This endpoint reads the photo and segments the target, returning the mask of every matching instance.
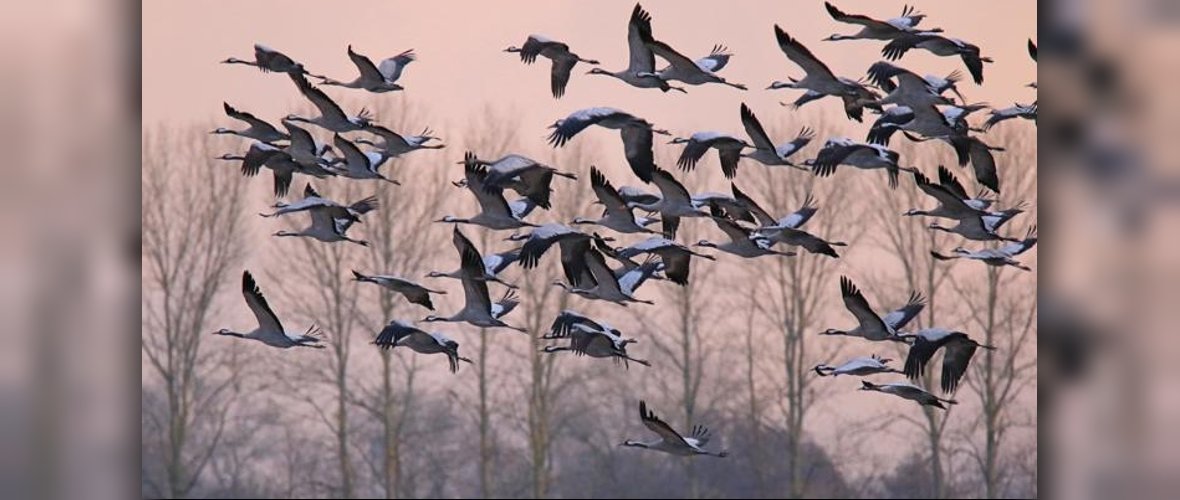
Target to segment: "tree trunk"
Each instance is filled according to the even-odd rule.
[[[984,389],[985,445],[984,481],[987,498],[993,499],[998,497],[997,485],[998,481],[996,466],[998,449],[998,418],[999,408],[996,400],[997,386],[994,350],[984,349],[984,370],[985,374]],[[999,268],[988,266],[988,280],[986,328],[984,333],[986,345],[994,345],[995,321]]]
[[[487,360],[488,345],[487,332],[486,328],[480,328],[480,340],[478,369],[479,403],[479,471],[480,498],[491,498],[491,459],[490,424],[488,411]]]

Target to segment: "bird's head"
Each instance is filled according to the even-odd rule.
[[[547,128],[551,129],[555,129],[561,126],[564,121],[564,119],[558,119],[548,126]]]
[[[622,442],[619,446],[626,447],[633,447],[644,448],[648,447],[644,443],[637,441],[628,439]]]
[[[447,215],[443,217],[434,221],[434,222],[439,223],[452,223],[457,221],[458,220],[454,217],[449,215]]]
[[[657,129],[653,128],[652,131],[653,134],[657,134],[666,136],[670,136],[672,135],[668,130],[662,129]]]
[[[839,34],[833,34],[821,40],[823,41],[834,41],[847,40],[853,38],[851,37]]]
[[[306,122],[306,119],[298,115],[292,113],[285,116],[283,119],[287,121],[298,122]]]
[[[239,63],[246,62],[241,60],[234,57],[230,57],[226,59],[219,62],[225,64],[235,63]]]
[[[541,351],[543,352],[550,353],[558,352],[562,350],[563,350],[560,346],[552,345],[548,345],[543,347]]]
[[[518,233],[514,233],[503,240],[505,241],[514,241],[514,242],[527,240],[532,235],[529,233],[523,233],[525,234]]]
[[[228,134],[233,132],[228,129],[223,127],[219,127],[210,132],[210,134]]]
[[[901,215],[906,216],[915,216],[922,215],[923,213],[924,212],[918,209],[910,209],[908,210]]]
[[[274,233],[273,232],[273,236],[281,236],[279,237],[288,236],[298,236],[298,233],[296,233],[289,231],[284,230],[280,230]]]
[[[766,90],[772,90],[786,88],[794,88],[794,82],[773,81],[767,88]]]
[[[716,244],[707,240],[702,239],[697,242],[694,246],[702,247],[717,248]]]
[[[836,329],[830,328],[818,333],[821,335],[842,335],[846,333],[846,332]]]
[[[604,74],[608,75],[612,73],[600,68],[592,68],[586,73],[589,74]]]
[[[953,253],[962,255],[965,254],[970,254],[971,252],[967,248],[960,246],[953,249],[952,250]]]
[[[862,381],[862,385],[859,390],[876,390],[878,386],[877,386],[871,382],[863,380]]]
[[[223,160],[233,160],[240,159],[232,154],[226,153],[221,155],[213,158]]]
[[[437,278],[447,276],[443,273],[438,271],[429,271],[425,276],[425,277],[430,278]]]
[[[805,159],[801,164],[806,167],[814,167],[815,163],[815,159]]]
[[[669,140],[668,144],[684,144],[689,142],[690,140],[685,138],[675,137],[670,141]]]
[[[442,318],[436,315],[432,314],[427,316],[421,321],[428,322],[435,322],[442,321]]]
[[[212,334],[217,335],[227,335],[232,332],[227,329],[223,328],[216,331],[212,332]]]
[[[521,52],[521,49],[515,46],[510,46],[503,50],[503,52],[512,53],[516,53]]]

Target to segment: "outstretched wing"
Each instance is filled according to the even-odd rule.
[[[242,292],[248,306],[255,316],[261,329],[271,332],[280,333],[285,333],[280,321],[268,304],[260,289],[249,271],[244,271],[242,281]]]

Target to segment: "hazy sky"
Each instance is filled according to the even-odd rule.
[[[796,99],[799,90],[764,90],[771,81],[802,76],[801,70],[785,58],[776,44],[772,27],[776,23],[805,44],[838,75],[859,79],[880,56],[881,41],[820,42],[831,33],[853,34],[859,27],[833,22],[820,2],[747,1],[721,2],[648,0],[642,3],[653,16],[653,34],[692,58],[705,55],[716,42],[727,45],[736,55],[721,75],[751,88],[747,93],[721,85],[692,86],[688,95],[632,88],[610,77],[584,74],[587,68],[577,66],[565,97],[558,101],[549,96],[548,61],[525,67],[515,55],[501,52],[507,45],[520,45],[531,32],[568,42],[572,50],[614,72],[627,66],[626,24],[634,1],[557,2],[515,1],[479,2],[270,2],[145,2],[143,8],[143,114],[145,123],[218,117],[223,99],[271,120],[285,115],[300,98],[288,78],[261,74],[246,66],[216,64],[227,57],[251,58],[254,42],[269,45],[304,63],[313,72],[351,81],[357,72],[345,54],[347,45],[377,61],[413,47],[419,57],[402,78],[406,98],[427,104],[435,112],[430,121],[437,130],[462,119],[490,101],[519,111],[523,124],[535,124],[540,138],[546,124],[581,107],[607,105],[638,114],[676,133],[687,134],[699,129],[739,132],[738,102],[747,102],[764,122],[791,112],[777,103]],[[1032,90],[1021,86],[1036,79],[1036,67],[1026,54],[1026,39],[1036,37],[1036,3],[1021,1],[922,2],[919,10],[927,14],[924,27],[942,26],[948,34],[975,43],[998,62],[985,67],[985,88],[966,81],[961,89],[971,101],[988,101],[1000,106],[1032,100]],[[899,63],[917,72],[943,75],[964,67],[958,58],[938,58],[924,51],[912,51]],[[841,10],[884,18],[898,15],[904,2],[837,1]],[[828,99],[806,105],[804,114],[840,111],[838,100]],[[861,137],[864,125],[848,130],[853,137]],[[328,89],[333,97],[358,91]]]

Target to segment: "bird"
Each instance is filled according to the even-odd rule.
[[[558,244],[561,250],[563,265],[567,265],[567,261],[581,262],[581,251],[588,247],[591,239],[591,235],[576,230],[564,224],[550,223],[535,228],[527,234],[510,236],[510,240],[524,239],[526,243],[522,246],[519,264],[526,269],[534,268],[539,262],[540,257],[554,244]],[[567,277],[580,274],[581,268],[574,264],[571,271],[567,271]]]
[[[532,64],[539,55],[551,60],[551,91],[554,98],[559,99],[564,95],[573,68],[580,62],[592,65],[599,65],[598,61],[590,59],[585,59],[570,51],[569,47],[566,43],[554,40],[541,35],[531,34],[521,47],[510,46],[503,52],[514,53],[519,53],[521,61],[527,64]]]
[[[657,193],[650,193],[638,187],[625,185],[618,188],[619,196],[627,203],[628,207],[634,208],[640,205],[646,204],[650,205],[659,201],[662,197]]]
[[[650,212],[659,212],[663,227],[663,237],[670,239],[674,238],[679,224],[680,217],[705,217],[710,215],[706,212],[702,211],[693,203],[692,197],[684,187],[668,172],[657,167],[652,171],[652,181],[659,189],[661,197],[653,203],[634,203],[635,206]]]
[[[713,55],[698,61],[692,60],[680,53],[664,42],[653,39],[647,43],[649,49],[656,55],[668,61],[669,65],[656,74],[663,80],[668,81],[674,80],[683,82],[689,85],[700,85],[708,83],[718,83],[742,90],[748,90],[745,85],[731,82],[717,75],[711,67],[719,69],[725,65],[725,63],[718,63],[723,57],[726,64],[731,54],[724,52],[719,52],[720,46],[715,46]]]
[[[742,139],[723,133],[711,131],[695,132],[688,139],[677,137],[673,138],[668,144],[684,144],[685,146],[676,164],[684,171],[693,170],[699,161],[710,149],[717,149],[723,174],[728,179],[734,179],[742,149],[753,146]]]
[[[882,50],[882,55],[889,60],[896,60],[902,57],[909,50],[915,48],[923,49],[938,56],[960,56],[976,84],[983,84],[983,63],[993,63],[992,58],[980,56],[980,47],[956,38],[945,37],[935,33],[928,32],[916,33],[905,33],[890,41]]]
[[[958,91],[955,85],[956,79],[953,74],[945,78],[939,78],[931,76],[926,77],[920,76],[913,72],[885,61],[880,61],[870,66],[867,72],[868,80],[880,88],[887,94],[876,102],[881,105],[892,104],[915,108],[937,105],[953,104],[953,101],[941,95],[942,91],[953,88],[957,95]],[[930,79],[937,79],[933,83]]]
[[[244,155],[223,154],[215,159],[231,161],[241,161],[240,172],[247,177],[252,177],[258,174],[264,165],[273,171],[274,183],[274,196],[279,197],[284,197],[288,194],[290,185],[293,180],[293,174],[301,168],[281,148],[262,142],[253,142]]]
[[[607,266],[602,253],[593,248],[586,248],[581,257],[590,279],[583,279],[579,274],[568,284],[556,280],[553,285],[560,287],[567,292],[592,300],[604,300],[625,306],[633,302],[653,305],[653,301],[635,298],[634,293],[642,283],[652,276],[659,268],[651,261],[618,275]]]
[[[899,333],[903,327],[907,324],[925,308],[925,299],[918,292],[911,292],[909,299],[904,306],[882,317],[875,313],[862,293],[848,277],[840,276],[840,283],[841,292],[845,308],[857,319],[858,325],[851,330],[827,329],[819,334],[824,335],[841,335],[861,337],[871,341],[878,341],[889,340],[904,342]]]
[[[861,26],[861,30],[855,34],[849,35],[834,34],[822,40],[827,41],[854,40],[891,40],[901,35],[914,32],[917,26],[926,16],[915,11],[913,7],[908,5],[904,7],[901,16],[882,21],[863,15],[845,13],[829,2],[825,2],[825,7],[830,16],[836,21]],[[934,28],[926,32],[942,32],[941,28]]]
[[[1027,46],[1028,52],[1032,60],[1035,62],[1037,61],[1038,45],[1030,39],[1027,42]]]
[[[1035,224],[1028,230],[1024,239],[998,248],[989,248],[973,251],[960,246],[953,249],[951,255],[944,255],[936,251],[930,251],[933,257],[940,260],[949,260],[963,258],[981,261],[989,265],[999,267],[1012,266],[1025,271],[1032,271],[1030,268],[1013,259],[1017,255],[1023,253],[1037,244],[1037,232]]]
[[[1037,111],[1038,107],[1036,103],[1029,105],[1025,105],[1015,102],[1014,106],[998,109],[992,109],[986,121],[982,124],[981,128],[985,131],[987,131],[1000,122],[1015,118],[1022,118],[1027,120],[1031,120],[1035,125],[1037,118]]]
[[[377,143],[365,138],[358,138],[353,142],[378,148],[378,153],[387,158],[394,158],[413,151],[424,149],[445,149],[445,144],[425,144],[432,140],[439,140],[439,138],[431,135],[431,129],[425,128],[419,135],[401,135],[381,125],[371,124],[363,128],[364,131],[374,134],[381,138],[381,142]]]
[[[224,64],[240,64],[253,66],[264,72],[278,72],[287,73],[293,76],[305,74],[318,77],[307,72],[302,64],[295,61],[288,56],[274,49],[261,44],[254,43],[254,61],[243,60],[233,57],[220,61]]]
[[[242,276],[242,292],[248,306],[257,320],[259,326],[248,333],[240,333],[223,328],[212,333],[218,335],[229,336],[259,341],[268,346],[280,348],[300,347],[323,348],[317,327],[313,325],[303,334],[290,333],[284,329],[278,318],[270,307],[250,272],[246,269]]]
[[[488,167],[488,174],[484,182],[484,189],[494,192],[507,188],[511,188],[519,194],[526,197],[538,206],[550,210],[551,181],[557,176],[577,181],[577,176],[570,173],[564,172],[521,155],[511,154],[494,161],[486,161],[475,158],[474,162]]]
[[[563,146],[578,133],[592,125],[596,125],[606,128],[619,130],[623,142],[625,156],[633,172],[645,183],[652,183],[652,173],[656,168],[652,151],[653,134],[670,135],[668,131],[654,128],[652,124],[643,119],[614,108],[604,107],[593,107],[576,111],[565,118],[558,120],[548,127],[555,129],[548,137],[549,144],[555,147]]]
[[[471,224],[478,225],[496,230],[513,229],[524,227],[537,227],[536,225],[525,221],[512,208],[505,199],[501,190],[489,190],[484,187],[488,175],[487,168],[479,163],[474,153],[466,152],[464,161],[465,169],[465,187],[474,194],[481,208],[481,212],[470,218],[458,218],[448,215],[434,222]]]
[[[315,87],[303,76],[299,74],[290,74],[291,78],[300,92],[304,96],[316,107],[320,114],[311,118],[290,114],[285,118],[290,121],[311,123],[336,133],[341,133],[362,130],[371,124],[372,118],[364,108],[355,116],[347,115],[338,104],[329,97],[321,90]]]
[[[945,410],[944,402],[948,404],[957,404],[957,401],[950,399],[940,398],[915,385],[903,382],[898,382],[882,384],[874,384],[866,380],[862,380],[862,386],[859,390],[875,391],[894,395],[906,399],[917,402],[923,406],[933,406]]]
[[[519,287],[502,280],[496,276],[519,259],[521,248],[516,248],[504,252],[482,256],[481,260],[484,265],[484,274],[471,277],[475,279],[482,279],[486,281],[494,281],[514,290]],[[478,251],[473,244],[459,229],[457,225],[453,228],[452,241],[460,256],[469,249],[479,255]],[[436,271],[430,271],[426,276],[432,278],[449,277],[447,278],[461,279],[465,277],[462,267],[454,271],[447,273]]]
[[[623,338],[621,332],[607,324],[598,322],[588,317],[571,310],[563,310],[554,321],[548,333],[540,339],[570,339],[569,344],[565,346],[553,345],[545,346],[541,352],[554,353],[566,351],[597,358],[610,358],[629,367],[629,362],[635,362],[645,366],[651,366],[648,361],[631,357],[626,353],[626,346],[636,340]]]
[[[710,440],[711,436],[708,428],[699,425],[693,426],[691,434],[687,437],[683,437],[670,426],[647,408],[645,401],[641,400],[639,407],[641,420],[648,429],[660,436],[660,440],[645,442],[628,439],[619,446],[644,448],[680,456],[689,456],[704,455],[722,458],[728,456],[728,451],[711,452],[704,449]]]
[[[715,73],[721,70],[727,65],[729,60],[733,55],[724,45],[716,44],[708,55],[694,61],[697,66],[703,70]],[[672,69],[672,65],[669,64],[657,72],[662,75]],[[676,78],[669,78],[670,81]]]
[[[957,234],[973,241],[993,241],[1000,240],[1014,242],[1022,241],[1015,238],[999,235],[996,231],[1015,216],[1024,211],[1018,207],[996,212],[987,212],[976,215],[958,219],[958,224],[952,227],[942,226],[936,223],[932,223],[927,226],[931,229]]]
[[[464,289],[465,305],[461,310],[449,317],[443,317],[432,314],[422,320],[428,322],[465,322],[483,328],[507,328],[527,334],[526,329],[505,323],[500,318],[512,311],[519,303],[512,289],[509,289],[499,301],[492,303],[489,296],[487,283],[484,278],[485,268],[482,260],[474,248],[465,248],[460,254],[462,277],[460,278]]]
[[[825,364],[819,364],[814,367],[814,371],[820,376],[831,376],[847,375],[864,376],[882,373],[904,373],[903,371],[887,366],[891,359],[883,359],[875,354],[869,357],[858,357],[850,360],[841,365],[835,367]]]
[[[715,243],[702,239],[693,246],[714,248],[744,258],[753,258],[767,255],[790,256],[797,255],[793,252],[784,252],[772,249],[773,243],[765,238],[757,237],[753,234],[753,230],[742,227],[735,221],[726,216],[720,209],[713,207],[712,219],[716,224],[728,237],[729,241],[724,243]]]
[[[796,107],[824,96],[837,96],[843,100],[846,114],[851,120],[861,121],[864,107],[880,107],[874,104],[878,96],[873,92],[857,82],[849,79],[836,77],[826,65],[815,57],[811,52],[796,39],[792,37],[775,24],[775,34],[779,47],[789,59],[804,70],[805,76],[801,79],[789,78],[788,82],[774,81],[769,85],[768,90],[784,88],[802,89],[811,92],[795,102]]]
[[[919,134],[928,138],[952,138],[961,134],[942,112],[937,109],[934,104],[924,106],[914,107],[900,105],[892,107],[882,113],[874,122],[867,135],[867,142],[888,147],[890,140],[896,131],[902,130]],[[961,108],[952,108],[958,110],[956,115],[960,118],[965,116],[966,111]],[[959,123],[966,123],[960,119]]]
[[[591,165],[591,186],[598,200],[604,207],[603,216],[597,219],[589,219],[581,217],[576,217],[571,221],[571,225],[597,225],[608,228],[621,233],[652,233],[656,232],[646,226],[660,221],[655,218],[638,216],[634,215],[634,208],[628,205],[621,195],[598,169]]]
[[[874,169],[885,169],[888,175],[888,183],[891,188],[896,188],[900,171],[904,170],[912,172],[917,169],[906,167],[902,167],[898,165],[900,157],[898,153],[878,144],[860,143],[844,137],[838,137],[827,140],[815,159],[804,161],[805,165],[811,166],[814,174],[820,177],[826,177],[835,172],[837,165],[848,165],[867,170]]]
[[[940,383],[943,393],[954,393],[968,366],[977,348],[996,350],[993,346],[981,344],[962,332],[939,328],[928,328],[904,337],[912,341],[904,367],[905,375],[911,380],[916,380],[924,373],[926,366],[937,351],[943,349],[944,353]]]
[[[296,232],[281,230],[275,233],[274,236],[310,237],[319,241],[328,242],[347,241],[368,247],[368,241],[350,239],[345,233],[352,224],[360,221],[359,216],[377,208],[378,202],[376,197],[369,197],[345,206],[320,196],[309,183],[305,187],[303,199],[291,204],[279,203],[273,206],[278,209],[270,214],[259,214],[264,217],[273,217],[296,212],[308,212],[311,218],[312,224],[303,230]]]
[[[752,240],[764,241],[770,244],[782,243],[791,246],[800,246],[812,253],[827,255],[836,258],[840,257],[833,247],[838,246],[848,246],[843,242],[829,242],[798,228],[805,223],[819,210],[814,204],[814,197],[809,193],[800,209],[780,219],[776,220],[752,198],[743,192],[734,183],[731,187],[735,200],[748,211],[752,219],[756,220],[758,226],[748,232],[748,237]]]
[[[423,306],[430,310],[434,311],[434,307],[429,294],[446,294],[446,291],[434,290],[426,288],[421,285],[405,279],[388,275],[365,275],[353,269],[354,281],[373,283],[394,292],[400,294],[409,302]]]
[[[287,130],[291,141],[283,149],[299,167],[299,172],[319,178],[336,175],[329,167],[344,160],[337,158],[329,158],[328,153],[332,150],[332,146],[327,144],[321,144],[305,129],[288,120],[283,120],[282,123]]]
[[[925,216],[957,219],[974,217],[986,214],[985,210],[992,204],[993,200],[987,199],[981,197],[973,198],[968,197],[963,187],[949,170],[945,166],[939,165],[940,183],[935,185],[923,174],[919,171],[914,171],[913,175],[917,186],[922,192],[938,201],[940,205],[930,212],[912,208],[901,215],[905,216]]]
[[[921,142],[934,139],[938,139],[950,144],[955,151],[960,166],[965,166],[970,162],[977,181],[995,193],[1000,193],[999,180],[996,163],[992,151],[1004,151],[1004,148],[989,145],[977,137],[965,133],[948,136],[921,138],[904,131],[902,132],[910,141]]]
[[[746,104],[742,103],[740,108],[741,120],[754,149],[751,153],[742,153],[741,156],[752,159],[768,166],[788,166],[806,170],[789,161],[788,158],[810,143],[814,136],[814,131],[808,127],[803,127],[793,140],[776,146],[771,140],[758,119]]]
[[[662,91],[676,90],[684,93],[688,92],[683,88],[672,86],[655,72],[654,54],[648,43],[651,39],[651,16],[637,3],[633,10],[628,23],[628,31],[629,63],[627,68],[616,72],[612,72],[599,68],[592,68],[587,74],[607,75],[618,79],[634,87],[641,88],[658,88]]]
[[[687,285],[692,257],[698,257],[710,260],[717,260],[714,256],[698,253],[681,244],[660,236],[654,236],[619,250],[620,256],[629,258],[640,254],[647,253],[658,255],[664,266],[664,273],[670,281],[683,286]]]
[[[354,143],[344,138],[337,132],[333,138],[334,145],[343,153],[344,167],[334,165],[329,167],[336,175],[356,179],[376,179],[396,185],[401,185],[399,181],[391,179],[378,171],[379,167],[389,158],[376,151],[363,151]]]
[[[266,143],[271,143],[289,139],[289,135],[280,131],[269,123],[256,117],[250,113],[237,110],[226,102],[223,102],[223,108],[226,115],[237,120],[245,122],[249,127],[242,130],[236,130],[220,127],[210,132],[212,134],[232,134]]]
[[[474,364],[470,359],[458,355],[459,344],[442,333],[434,332],[426,332],[408,323],[394,319],[377,334],[373,343],[382,349],[391,349],[399,346],[403,346],[422,354],[431,354],[442,353],[447,355],[451,372],[456,373],[459,367],[459,361]]]
[[[381,64],[388,69],[390,64],[397,66],[397,74],[387,74],[372,62],[370,58],[354,51],[350,43],[347,50],[349,58],[357,68],[360,76],[349,82],[345,82],[323,77],[321,85],[336,86],[364,90],[375,93],[383,93],[404,90],[402,86],[394,82],[400,77],[401,69],[407,64],[415,59],[412,50],[383,60]]]

